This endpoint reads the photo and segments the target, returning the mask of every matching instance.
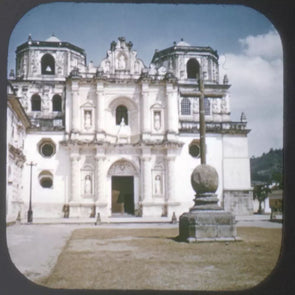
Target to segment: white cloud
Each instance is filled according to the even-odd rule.
[[[243,39],[239,39],[239,41],[243,48],[243,53],[247,55],[248,56],[262,56],[265,58],[271,59],[276,58],[280,58],[282,55],[282,47],[280,38],[277,32],[275,31],[271,31],[266,34],[253,36],[250,35]]]
[[[279,36],[275,31],[271,31],[264,35],[250,36],[239,40],[243,47],[241,54],[225,54],[220,60],[220,73],[222,78],[225,73],[229,76],[229,81],[232,85],[230,89],[231,97],[232,120],[239,120],[239,116],[242,111],[245,112],[248,119],[248,127],[253,130],[249,134],[249,154],[258,156],[264,152],[268,152],[270,148],[282,148],[283,118],[283,74],[282,49]]]

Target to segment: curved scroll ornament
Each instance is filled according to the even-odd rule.
[[[138,175],[138,173],[136,169],[133,164],[125,160],[120,160],[111,165],[108,174],[110,176],[129,176]]]

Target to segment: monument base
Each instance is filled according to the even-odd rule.
[[[191,210],[191,212],[185,213],[180,216],[179,221],[179,239],[182,241],[193,242],[216,241],[234,241],[238,240],[236,234],[235,217],[232,213],[221,210]]]

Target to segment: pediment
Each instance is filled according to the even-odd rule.
[[[162,109],[165,107],[161,104],[163,103],[158,102],[154,104],[149,108],[152,109]]]
[[[90,108],[93,108],[94,106],[94,105],[91,101],[87,101],[87,102],[81,105],[81,108],[88,108],[86,107]]]

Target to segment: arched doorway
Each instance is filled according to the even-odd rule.
[[[111,212],[113,216],[119,215],[120,216],[125,215],[129,216],[134,215],[138,204],[138,199],[136,187],[137,187],[136,183],[138,182],[138,175],[137,170],[134,165],[130,162],[124,159],[114,162],[109,170],[108,174],[111,179]]]

